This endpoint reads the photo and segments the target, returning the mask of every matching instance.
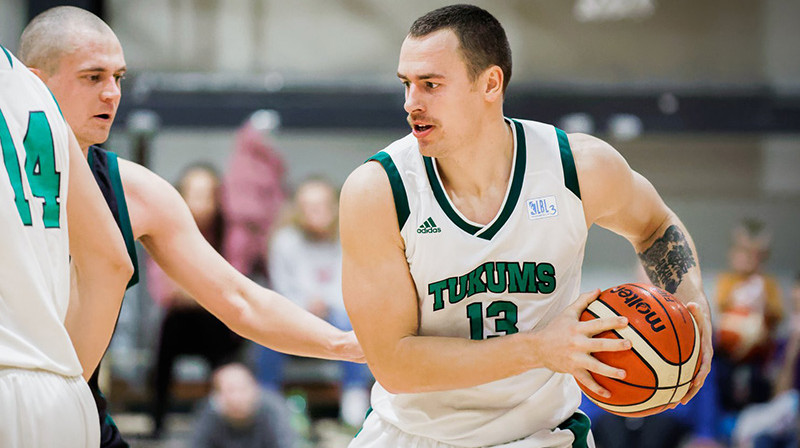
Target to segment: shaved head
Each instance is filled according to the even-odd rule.
[[[87,35],[109,34],[116,37],[110,27],[97,16],[83,9],[71,6],[60,6],[46,10],[35,17],[26,27],[21,35],[18,56],[26,66],[39,69],[51,76],[57,70],[62,57],[75,51],[78,47],[79,41]]]

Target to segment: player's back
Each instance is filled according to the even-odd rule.
[[[2,148],[2,163],[0,171],[0,249],[3,255],[0,261],[0,367],[44,370],[67,376],[80,375],[81,367],[63,324],[69,300],[69,243],[66,218],[66,204],[68,177],[68,132],[66,124],[54,99],[42,82],[8,51],[0,46],[0,144]]]

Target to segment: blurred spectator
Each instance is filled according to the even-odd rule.
[[[733,434],[734,446],[745,448],[794,448],[800,445],[800,295],[800,272],[797,273],[791,293],[793,312],[788,319],[788,334],[777,352],[774,362],[775,372],[774,397],[767,403],[748,406],[741,413],[736,423]]]
[[[338,238],[338,192],[330,183],[321,178],[311,178],[300,185],[295,193],[289,224],[277,230],[272,240],[268,254],[272,287],[276,291],[342,330],[350,330],[351,326],[344,307],[341,289],[341,248]],[[369,405],[368,388],[372,378],[367,365],[342,362],[342,391],[340,407],[340,416],[345,423],[356,427],[361,425]],[[283,381],[283,367],[287,356],[259,346],[256,353],[258,379],[266,387],[279,388]]]
[[[742,222],[734,228],[732,245],[729,255],[730,271],[722,273],[718,279],[716,301],[720,314],[715,355],[719,381],[720,403],[724,411],[734,414],[750,403],[767,401],[771,395],[771,386],[767,374],[767,366],[774,347],[775,330],[783,316],[781,291],[776,279],[763,271],[763,266],[768,257],[771,239],[762,221],[751,219]]]
[[[154,436],[159,437],[163,427],[164,417],[167,410],[174,362],[180,354],[201,355],[214,368],[233,355],[241,345],[241,338],[215,317],[196,303],[194,299],[172,281],[151,258],[147,260],[147,284],[149,292],[154,301],[166,310],[162,323],[155,368],[154,403],[153,410]],[[209,165],[195,164],[185,170],[176,187],[186,202],[202,234],[215,249],[219,249],[224,229],[224,223],[219,204],[219,179],[214,169]]]
[[[250,372],[243,364],[231,363],[218,368],[213,375],[213,389],[209,398],[202,406],[198,412],[191,440],[191,448],[290,448],[295,446],[297,438],[290,425],[288,407],[282,396],[272,391],[261,389]]]
[[[274,150],[270,134],[279,124],[279,117],[275,111],[258,110],[238,130],[229,167],[224,179],[222,193],[222,202],[226,225],[221,253],[239,271],[251,278],[266,276],[263,257],[264,245],[286,197],[283,187],[285,172],[284,163],[280,155]]]

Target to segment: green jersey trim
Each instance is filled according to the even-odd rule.
[[[390,155],[384,151],[380,151],[368,159],[367,161],[373,160],[379,162],[386,172],[389,179],[396,210],[399,230],[403,228],[410,215],[410,211],[407,194],[400,174]]]
[[[508,220],[517,204],[521,193],[526,168],[527,152],[523,126],[517,120],[510,120],[513,124],[516,132],[514,169],[507,197],[498,217],[490,227],[479,227],[465,221],[455,210],[449,200],[439,179],[431,157],[423,157],[427,175],[430,184],[435,198],[440,207],[452,222],[461,229],[470,234],[486,240],[491,240],[499,231]]]
[[[118,202],[119,223],[124,239],[128,254],[134,267],[138,267],[138,259],[136,253],[135,242],[124,192],[119,171],[118,160],[117,155],[112,152],[107,152],[108,158],[109,174],[114,192]],[[138,268],[136,268],[128,284],[129,287],[139,282],[139,275]]]
[[[576,412],[557,427],[562,430],[568,430],[572,432],[574,436],[574,441],[572,445],[573,448],[588,448],[588,440],[591,424],[589,417],[581,412]]]
[[[581,199],[581,197],[576,168],[572,152],[569,143],[567,135],[562,129],[555,128],[557,135],[564,176],[565,185],[569,190],[573,192],[578,199]]]
[[[6,47],[0,46],[1,50],[2,49],[6,56],[9,62],[10,67],[13,68],[13,61],[11,56],[8,51],[4,48]]]

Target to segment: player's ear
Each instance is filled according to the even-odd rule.
[[[33,73],[44,82],[46,83],[47,79],[47,78],[41,69],[29,67],[29,70]]]
[[[487,68],[483,75],[484,80],[485,93],[487,100],[492,102],[502,98],[503,94],[503,88],[504,74],[502,70],[499,66],[494,65],[488,68]]]

